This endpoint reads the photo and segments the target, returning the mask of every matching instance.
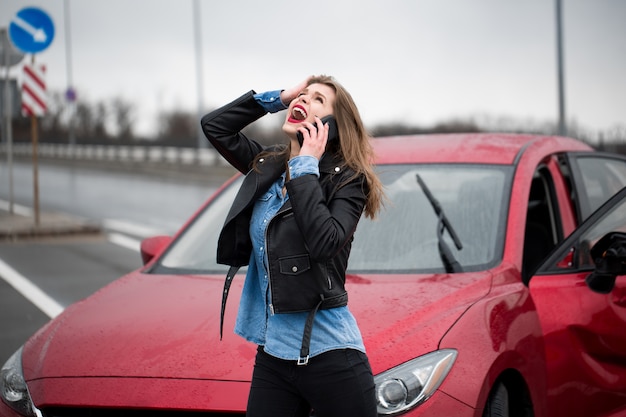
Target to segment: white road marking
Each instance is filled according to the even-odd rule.
[[[102,223],[103,227],[112,231],[107,233],[108,240],[112,243],[137,252],[140,252],[141,240],[148,237],[167,234],[167,233],[162,230],[128,221],[115,219],[104,219]],[[127,235],[129,235],[136,237],[134,238]]]
[[[102,222],[103,227],[107,229],[111,229],[121,233],[133,235],[143,238],[153,236],[167,234],[163,231],[152,227],[137,224],[129,221],[113,219],[104,219]]]
[[[0,259],[0,278],[5,281],[48,316],[48,317],[53,318],[59,315],[65,308],[45,293],[37,286],[12,268]],[[110,219],[105,219],[102,223],[104,227],[115,231],[107,233],[107,237],[110,242],[117,245],[136,252],[140,252],[140,248],[141,240],[127,236],[127,234],[133,235],[143,238],[151,236],[162,235],[167,233],[157,229],[122,220]],[[13,210],[14,214],[25,216],[32,216],[33,212],[31,208],[13,203]],[[8,201],[0,199],[0,210],[9,211],[10,205]]]
[[[65,308],[45,293],[37,286],[16,271],[3,261],[0,258],[0,277],[48,316],[48,317],[53,318],[59,315]]]
[[[128,249],[138,252],[140,251],[140,241],[136,239],[131,238],[125,235],[117,233],[108,233],[108,239],[110,242]]]
[[[45,293],[37,286],[16,271],[0,259],[0,278],[6,282],[42,311],[46,315],[51,318],[58,316],[65,308]],[[13,203],[13,212],[18,215],[27,216],[32,216],[33,211],[28,207]],[[10,208],[10,203],[4,200],[0,200],[0,208],[8,212]]]
[[[5,281],[48,316],[48,317],[53,318],[59,315],[65,308],[45,293],[37,286],[29,280],[20,274],[0,259],[0,278]],[[140,252],[140,241],[119,233],[108,233],[108,240],[112,243],[125,248],[136,252]],[[136,226],[138,229],[142,226]],[[158,235],[163,233],[154,233]]]

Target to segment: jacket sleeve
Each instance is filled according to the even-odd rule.
[[[254,99],[254,92],[252,90],[230,103],[203,116],[201,120],[201,127],[208,140],[221,155],[234,167],[244,174],[249,171],[251,163],[256,155],[264,149],[260,144],[247,138],[241,131],[248,125],[265,115],[267,111]]]
[[[366,200],[366,188],[364,176],[358,176],[346,184],[337,189],[327,202],[318,178],[314,175],[303,175],[286,183],[295,218],[308,247],[310,256],[317,262],[322,262],[332,258],[351,240],[363,211]]]

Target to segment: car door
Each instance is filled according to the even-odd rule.
[[[540,266],[529,282],[529,288],[539,316],[544,340],[547,366],[548,408],[547,416],[611,416],[626,412],[626,275],[617,275],[612,289],[603,288],[602,292],[592,291],[585,281],[594,270],[594,244],[610,232],[626,232],[626,188],[624,188],[595,212],[553,251]]]

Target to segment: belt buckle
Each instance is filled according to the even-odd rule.
[[[299,357],[297,361],[297,365],[300,366],[305,366],[308,364],[309,358],[311,356],[307,355],[306,357]]]

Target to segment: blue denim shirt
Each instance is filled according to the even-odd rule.
[[[267,269],[267,258],[265,252],[265,233],[267,225],[279,209],[289,198],[288,194],[282,195],[285,178],[284,173],[255,203],[250,225],[250,232],[253,248],[240,302],[235,328],[235,333],[254,343],[264,346],[264,350],[272,356],[287,360],[295,360],[299,358],[305,323],[308,313],[293,313],[273,314],[270,309],[270,292]],[[333,349],[351,348],[366,352],[356,320],[346,306],[332,309],[320,310],[316,314],[311,337],[310,356],[312,357]],[[313,174],[319,177],[318,160],[311,156],[296,156],[289,161],[290,177],[295,178],[302,175]],[[276,112],[287,108],[280,100],[279,91],[254,95],[258,102],[269,112]]]

